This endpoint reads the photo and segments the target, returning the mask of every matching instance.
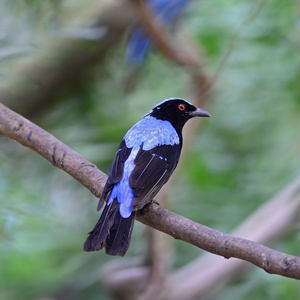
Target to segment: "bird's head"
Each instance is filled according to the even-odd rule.
[[[187,101],[183,99],[177,98],[170,98],[156,105],[146,116],[152,116],[158,119],[168,121],[175,127],[177,131],[181,131],[185,123],[190,119],[194,117],[211,117],[211,115],[206,111],[196,107]]]

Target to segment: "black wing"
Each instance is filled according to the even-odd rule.
[[[174,145],[164,145],[158,146],[148,151],[143,150],[142,145],[134,161],[135,165],[136,165],[131,174],[129,179],[129,183],[135,195],[132,206],[132,210],[135,211],[141,209],[146,204],[151,201],[162,187],[168,180],[176,167],[180,156],[181,148],[181,144],[176,144]]]
[[[126,145],[125,141],[123,140],[120,145],[117,151],[113,162],[110,169],[109,175],[101,196],[98,203],[97,210],[99,211],[102,207],[108,195],[111,191],[114,185],[120,181],[122,179],[123,175],[124,164],[131,152],[132,148],[128,148]]]

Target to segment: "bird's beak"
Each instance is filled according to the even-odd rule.
[[[211,117],[211,115],[209,113],[202,109],[197,108],[197,109],[189,114],[193,117]]]

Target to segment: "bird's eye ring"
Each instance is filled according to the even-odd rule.
[[[178,109],[182,111],[185,110],[185,105],[183,104],[179,104],[178,107]]]

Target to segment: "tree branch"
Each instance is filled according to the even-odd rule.
[[[168,234],[177,239],[180,239],[212,253],[223,256],[226,258],[235,257],[249,262],[263,269],[269,273],[278,274],[290,278],[300,279],[300,258],[282,253],[251,241],[228,235],[199,224],[167,210],[155,204],[152,204],[147,206],[137,214],[137,220],[145,224]],[[86,160],[53,136],[28,120],[4,106],[0,103],[0,132],[41,155],[49,161],[55,166],[65,171],[91,191],[95,196],[99,197],[105,183],[107,177],[97,167]],[[300,193],[298,188],[297,195]]]
[[[54,136],[42,129],[25,118],[9,109],[0,103],[0,133],[3,134],[36,152],[42,156],[54,165],[66,172],[92,192],[96,197],[100,197],[104,186],[108,176],[102,172],[93,164],[89,162],[73,150],[54,137]]]
[[[182,240],[209,252],[228,258],[235,257],[249,262],[263,269],[267,272],[293,278],[300,279],[300,258],[282,253],[252,241],[228,235],[192,221],[167,210],[155,204],[151,204],[140,211],[137,216],[137,220],[149,226],[173,236],[173,238]]]
[[[300,176],[299,176],[273,197],[262,205],[246,219],[236,228],[230,234],[236,236],[240,236],[258,243],[269,243],[283,235],[296,223],[299,217],[300,199],[299,195],[300,181]],[[169,278],[169,283],[172,288],[168,293],[169,299],[180,299],[183,297],[187,299],[193,299],[196,297],[208,297],[218,284],[223,284],[230,280],[233,276],[237,276],[246,268],[246,262],[238,259],[225,260],[218,256],[206,253],[195,260],[174,271]]]

